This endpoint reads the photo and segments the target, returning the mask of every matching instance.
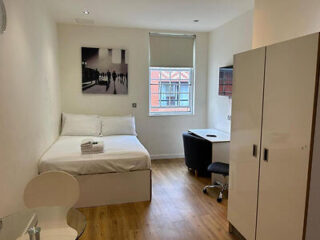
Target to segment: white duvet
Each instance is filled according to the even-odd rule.
[[[122,136],[92,137],[95,140],[104,142],[104,153],[82,155],[80,145],[83,139],[88,138],[88,136],[61,136],[49,149],[42,157],[39,163],[39,172],[41,173],[47,171],[58,170],[65,171],[71,174],[76,175],[94,174],[116,172],[122,172],[151,169],[151,162],[149,153],[139,141],[136,136],[120,135]]]

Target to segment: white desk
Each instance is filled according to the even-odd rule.
[[[226,142],[230,142],[230,134],[217,129],[191,129],[188,131],[207,140],[213,143]]]
[[[216,129],[191,129],[188,131],[211,142],[212,144],[212,162],[220,162],[229,163],[229,152],[230,134],[226,132]],[[224,179],[221,175],[212,175],[212,182],[216,181],[217,180],[223,183]]]

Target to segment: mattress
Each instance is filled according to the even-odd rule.
[[[146,170],[151,168],[151,162],[149,153],[139,141],[136,136],[120,135],[122,136],[92,137],[95,141],[104,141],[104,152],[96,154],[81,154],[80,144],[83,139],[88,138],[88,136],[60,136],[58,139],[48,150],[42,157],[39,163],[39,171],[40,173],[48,171],[64,171],[74,175],[98,174],[116,172],[124,172],[140,170]]]

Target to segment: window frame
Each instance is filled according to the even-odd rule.
[[[156,67],[150,66],[148,67],[149,73],[149,116],[169,116],[190,115],[194,115],[194,93],[195,89],[194,85],[195,73],[195,68],[193,67]],[[152,84],[151,83],[152,79],[151,78],[151,71],[153,70],[166,71],[190,71],[189,92],[189,105],[190,111],[175,111],[165,112],[167,111],[161,112],[152,112],[151,98],[152,93],[151,88]],[[167,107],[161,107],[161,103],[160,96],[159,97],[159,108],[165,109],[166,108],[175,108],[171,106]],[[159,96],[161,93],[161,87],[159,87]],[[179,106],[176,108],[182,107],[182,108],[187,106]],[[184,94],[179,90],[179,94]],[[180,85],[182,84],[179,81]],[[181,100],[177,100],[178,102]],[[170,83],[170,80],[166,80],[169,81]],[[158,85],[161,86],[161,84]]]

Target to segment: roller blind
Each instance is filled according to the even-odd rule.
[[[150,67],[193,67],[194,57],[194,45],[195,35],[171,35],[154,33],[150,33]]]

